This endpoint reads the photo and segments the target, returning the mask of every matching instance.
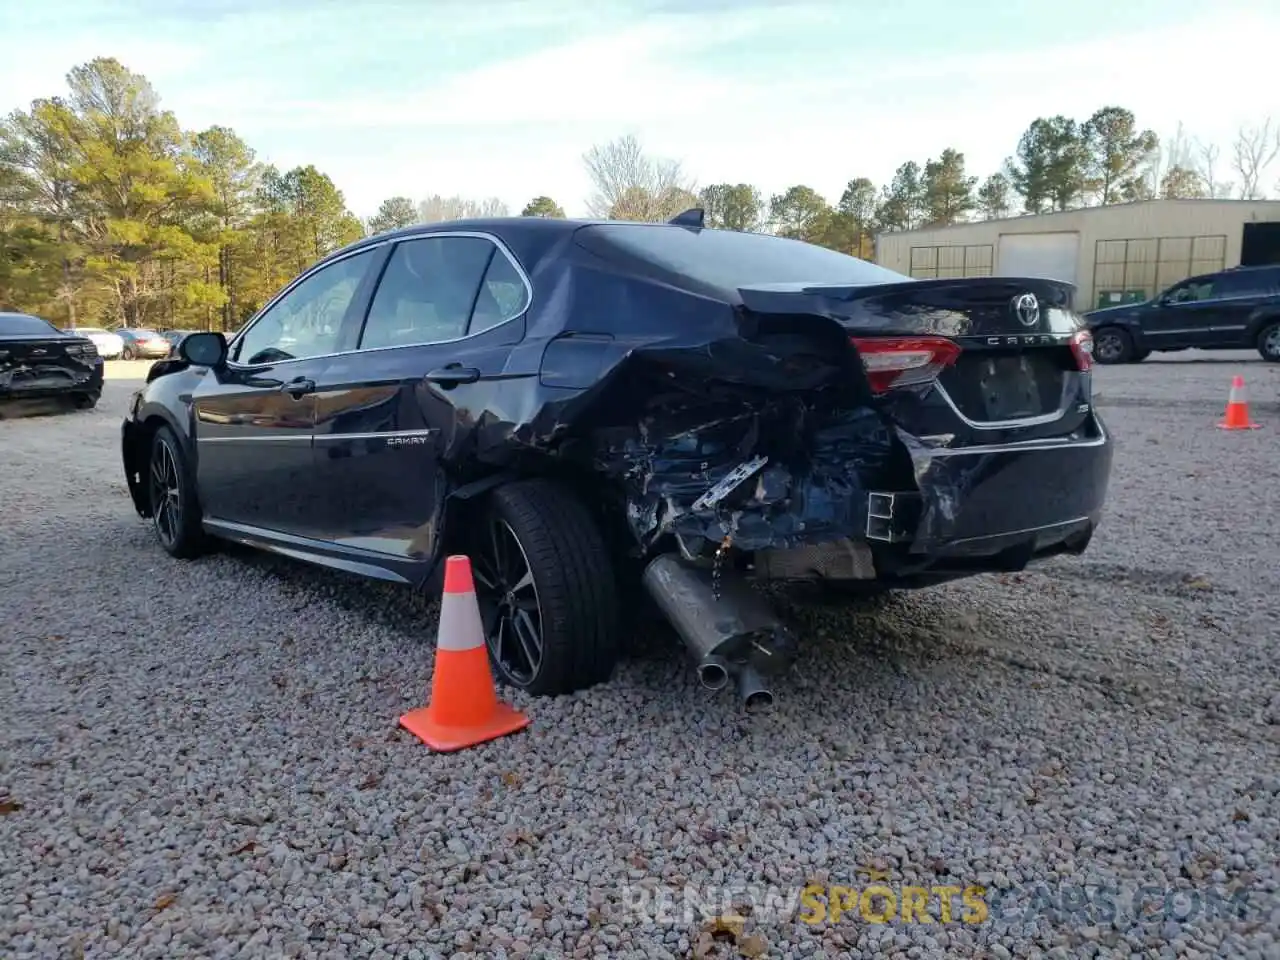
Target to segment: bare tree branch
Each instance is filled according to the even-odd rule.
[[[594,189],[588,208],[592,216],[602,218],[653,221],[668,219],[694,203],[689,202],[696,190],[695,182],[685,174],[679,161],[648,156],[635,136],[627,135],[605,144],[594,146],[582,157]]]
[[[1203,143],[1195,141],[1197,157],[1195,169],[1202,181],[1204,194],[1209,198],[1220,199],[1229,197],[1233,186],[1229,181],[1217,181],[1217,175],[1219,168],[1220,148],[1216,145]]]
[[[489,198],[481,201],[477,201],[458,196],[445,197],[437,194],[429,197],[418,204],[418,220],[423,223],[436,223],[457,220],[496,217],[504,217],[510,214],[506,204],[498,198]]]
[[[1280,128],[1273,130],[1272,119],[1268,116],[1259,127],[1241,126],[1233,145],[1233,168],[1240,178],[1240,199],[1262,199],[1263,195],[1259,190],[1259,184],[1266,171],[1280,152]]]

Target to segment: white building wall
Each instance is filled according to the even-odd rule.
[[[1024,274],[1029,265],[1037,271],[1070,272],[1069,246],[1076,248],[1074,278],[1062,276],[1078,285],[1076,307],[1085,310],[1095,305],[1099,292],[1116,290],[1143,291],[1149,296],[1190,275],[1240,264],[1243,227],[1247,222],[1280,221],[1280,201],[1157,200],[879,235],[876,239],[876,262],[888,268],[913,277],[940,277]],[[1018,240],[1032,235],[1055,237],[1047,240]]]

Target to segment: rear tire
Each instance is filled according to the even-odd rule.
[[[171,556],[181,559],[194,558],[204,552],[206,540],[201,524],[201,514],[196,494],[196,484],[189,463],[175,434],[169,426],[160,426],[154,434],[144,480],[147,485],[153,528],[161,545]]]
[[[1126,331],[1117,327],[1105,327],[1094,332],[1093,337],[1094,348],[1093,355],[1099,364],[1121,364],[1130,362],[1135,355],[1132,338]]]
[[[88,393],[78,394],[73,399],[73,403],[76,409],[81,410],[90,410],[94,408],[100,400],[101,394],[98,390]]]
[[[569,491],[552,481],[536,479],[512,483],[495,489],[473,537],[472,562],[489,655],[498,681],[541,697],[568,694],[608,680],[618,659],[619,641],[618,591],[615,570],[601,533],[588,511]]]
[[[1280,362],[1280,322],[1272,322],[1263,328],[1260,332],[1257,339],[1257,349],[1261,357],[1268,362]]]

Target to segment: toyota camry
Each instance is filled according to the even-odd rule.
[[[915,280],[839,252],[780,237],[705,229],[698,210],[663,224],[512,218],[420,225],[358,241],[305,270],[232,337],[194,332],[150,371],[123,424],[122,459],[134,505],[170,555],[190,558],[221,537],[348,572],[430,590],[450,552],[471,556],[491,659],[499,679],[537,694],[563,694],[607,679],[619,652],[620,609],[635,599],[664,615],[687,645],[704,685],[715,688],[736,679],[745,698],[765,694],[763,677],[784,668],[799,645],[750,581],[818,581],[833,589],[920,587],[1084,551],[1100,520],[1111,467],[1111,442],[1093,403],[1091,337],[1070,307],[1072,287],[1052,280],[1004,277]]]

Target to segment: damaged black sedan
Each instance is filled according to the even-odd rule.
[[[838,252],[778,237],[704,229],[693,210],[667,225],[515,218],[416,226],[358,242],[322,260],[293,282],[228,342],[219,334],[192,333],[174,358],[154,365],[123,426],[123,462],[134,504],[173,556],[194,557],[211,537],[234,540],[361,575],[433,589],[446,553],[471,555],[493,666],[501,679],[537,694],[563,694],[607,679],[618,655],[621,609],[633,597],[650,596],[685,639],[709,688],[737,678],[746,696],[768,696],[762,676],[784,669],[795,646],[750,580],[820,581],[832,587],[917,587],[984,572],[1019,570],[1041,558],[1084,551],[1104,508],[1112,447],[1091,400],[1091,337],[1070,308],[1070,286],[1043,279],[981,278],[914,280]]]

